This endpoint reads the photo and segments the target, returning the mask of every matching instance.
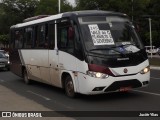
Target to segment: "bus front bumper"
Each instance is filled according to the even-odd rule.
[[[144,87],[148,85],[150,80],[150,72],[149,72],[145,74],[141,74],[139,73],[135,75],[119,77],[114,77],[110,76],[107,78],[103,79],[91,77],[90,76],[85,74],[79,73],[78,78],[78,80],[79,88],[77,92],[83,94],[100,94],[113,92],[126,91],[127,91],[133,88]]]

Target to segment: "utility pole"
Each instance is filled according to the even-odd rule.
[[[150,34],[150,40],[151,52],[151,59],[152,57],[152,49],[153,51],[152,44],[152,31],[151,20],[153,19],[149,18],[148,17],[149,22],[149,26]]]
[[[134,19],[133,15],[134,9],[134,3],[133,5],[134,1],[132,0],[132,23]]]
[[[58,0],[58,4],[59,8],[58,6],[58,12],[61,13],[61,0]]]

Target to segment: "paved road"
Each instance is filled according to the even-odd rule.
[[[160,55],[152,55],[153,58],[160,58]],[[151,57],[151,55],[148,55],[148,57]]]
[[[81,95],[76,99],[71,99],[64,95],[64,94],[63,90],[47,85],[35,82],[31,85],[27,86],[29,85],[24,84],[23,80],[10,72],[1,71],[0,74],[0,111],[156,111],[160,111],[160,71],[155,70],[151,70],[151,81],[149,86],[145,88],[142,88],[131,91],[127,93],[116,93],[101,95],[91,96],[87,96]],[[124,117],[126,118],[107,118],[110,120],[120,120],[118,119],[125,120],[135,120],[139,120],[139,118],[130,118]],[[67,119],[83,119],[81,118],[74,117],[72,118],[64,118]],[[152,118],[142,118],[145,120],[151,119]],[[156,120],[159,120],[159,118],[153,118],[152,119]],[[98,118],[90,118],[90,119],[95,120]],[[101,119],[107,119],[102,117],[101,117]],[[89,118],[82,118],[84,119],[88,119]],[[92,113],[88,113],[86,114],[90,114]],[[127,112],[125,113],[128,114]],[[65,112],[64,115],[65,117]],[[159,116],[160,118],[160,113]],[[61,119],[63,118],[58,118]]]

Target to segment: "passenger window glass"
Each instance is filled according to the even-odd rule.
[[[61,34],[61,39],[60,44],[60,48],[66,48],[67,46],[67,40],[68,42],[67,37],[67,28],[63,28],[63,30],[62,28],[60,32]]]
[[[16,30],[14,34],[15,34],[15,48],[22,48],[23,46],[23,30]]]
[[[74,29],[68,21],[67,22],[60,24],[58,24],[58,48],[63,51],[73,54],[74,52]]]
[[[38,25],[38,29],[37,27],[38,30],[36,31],[37,35],[36,33],[35,46],[37,48],[48,48],[48,28],[47,24],[43,24],[45,25]]]
[[[55,47],[55,24],[54,23],[50,23],[48,27],[49,27],[48,30],[48,34],[49,44],[49,48],[52,49]]]
[[[25,29],[25,40],[24,47],[27,48],[32,48],[33,36],[33,27],[29,27]]]

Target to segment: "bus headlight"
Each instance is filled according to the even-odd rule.
[[[87,75],[91,76],[92,77],[104,79],[109,77],[109,75],[105,74],[99,72],[87,71]]]
[[[150,71],[150,67],[149,66],[140,71],[141,74],[145,74],[149,72]]]
[[[98,72],[98,73],[95,74],[97,78],[100,78],[103,74]]]

